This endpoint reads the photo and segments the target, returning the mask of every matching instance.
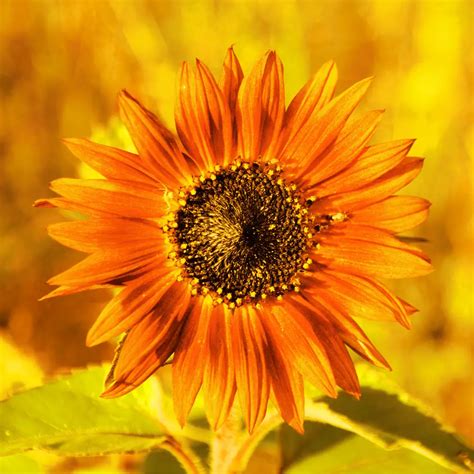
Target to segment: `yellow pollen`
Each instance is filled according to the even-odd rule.
[[[331,220],[334,222],[343,222],[346,218],[347,217],[345,213],[341,212],[337,212],[339,213],[334,214],[331,216]]]

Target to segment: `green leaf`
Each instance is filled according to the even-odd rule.
[[[318,423],[306,422],[305,427],[305,434],[303,438],[287,426],[282,427],[281,434],[282,460],[281,472],[288,474],[300,474],[320,472],[327,474],[333,473],[362,474],[378,474],[382,472],[386,474],[442,474],[450,471],[414,452],[406,449],[385,450],[362,438],[346,431]]]
[[[134,452],[156,448],[165,439],[167,434],[156,418],[156,410],[153,406],[155,391],[152,381],[141,386],[128,395],[112,400],[102,399],[98,396],[103,390],[103,382],[107,373],[107,367],[95,367],[84,371],[76,372],[45,385],[17,394],[6,400],[0,402],[0,455],[14,454],[37,448],[54,450],[57,454],[68,455],[96,455],[123,452]]]
[[[365,366],[358,369],[363,395],[359,401],[342,392],[337,399],[321,398],[307,404],[306,419],[321,422],[357,434],[383,448],[389,449],[404,448],[417,453],[449,469],[458,471],[472,469],[474,452],[459,440],[451,430],[441,424],[426,407],[409,396],[380,373],[374,369]]]

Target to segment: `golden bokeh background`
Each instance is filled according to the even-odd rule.
[[[386,112],[376,140],[417,137],[413,153],[426,158],[424,171],[406,192],[423,196],[432,202],[430,219],[410,235],[427,238],[421,245],[432,257],[436,271],[428,277],[392,284],[399,294],[419,308],[411,332],[385,323],[362,323],[394,368],[392,376],[408,391],[423,400],[468,440],[474,443],[473,318],[473,167],[474,137],[472,88],[473,68],[473,2],[468,0],[416,0],[232,1],[206,0],[130,1],[0,0],[0,323],[1,393],[3,397],[22,384],[35,385],[43,376],[111,358],[111,344],[87,350],[84,344],[86,332],[109,296],[106,290],[41,302],[36,301],[49,290],[44,281],[77,261],[80,256],[47,238],[46,225],[63,219],[59,211],[32,209],[33,200],[50,195],[47,182],[63,176],[74,177],[84,171],[61,143],[60,138],[99,136],[114,143],[121,140],[121,130],[117,129],[115,96],[120,89],[127,88],[172,126],[177,70],[181,61],[199,57],[218,75],[227,46],[233,44],[246,71],[267,49],[275,49],[284,61],[288,99],[328,58],[336,60],[340,75],[339,92],[361,78],[374,75],[375,80],[362,108],[386,108]]]

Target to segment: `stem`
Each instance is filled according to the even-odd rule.
[[[211,474],[230,474],[235,471],[232,470],[233,459],[240,446],[241,430],[241,420],[239,411],[234,404],[229,415],[221,428],[215,434],[213,442],[211,444],[211,449],[210,462]]]
[[[160,445],[160,448],[164,449],[170,452],[180,463],[185,470],[187,474],[204,474],[205,470],[202,465],[198,457],[189,449],[187,449],[180,443],[177,440],[170,436],[165,442]]]
[[[235,453],[231,460],[229,473],[237,472],[243,472],[246,468],[249,461],[257,446],[269,432],[276,428],[283,422],[279,415],[275,414],[274,415],[268,416],[254,431],[251,435],[247,435],[235,451]]]

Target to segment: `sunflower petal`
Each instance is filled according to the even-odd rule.
[[[424,222],[428,216],[430,202],[424,199],[412,196],[392,196],[383,200],[360,209],[354,211],[351,217],[351,221],[355,223],[369,225],[387,230],[396,233],[408,230]]]
[[[284,131],[281,138],[281,147],[290,141],[300,129],[328,103],[333,97],[337,80],[337,69],[336,64],[332,61],[328,61],[323,65],[312,79],[308,81],[292,100],[286,112],[284,119]]]
[[[62,140],[70,151],[83,162],[90,166],[108,179],[134,181],[143,182],[155,186],[159,183],[146,167],[138,155],[116,148],[98,144],[86,139],[69,138]]]
[[[318,199],[311,208],[314,213],[329,214],[340,212],[345,212],[354,211],[380,201],[392,195],[407,185],[417,177],[421,170],[423,165],[423,159],[410,157],[406,157],[401,163],[371,183],[354,191],[340,193]]]
[[[115,373],[112,372],[113,383],[100,395],[104,398],[113,398],[125,395],[139,386],[155,373],[166,361],[175,349],[177,337],[172,337],[165,340],[159,351],[152,351],[144,358],[130,371],[122,374],[115,379]]]
[[[412,139],[406,139],[368,146],[346,169],[322,183],[317,183],[317,194],[321,197],[332,194],[350,191],[370,184],[378,178],[393,169],[402,162],[410,150],[414,142]]]
[[[292,367],[291,363],[285,359],[284,355],[280,350],[275,343],[267,355],[269,371],[270,371],[273,394],[276,400],[276,404],[283,419],[298,432],[304,434],[303,422],[304,424],[304,386],[303,379],[300,373]]]
[[[337,301],[351,317],[357,317],[374,320],[395,321],[408,328],[410,327],[410,321],[407,313],[404,307],[398,298],[393,295],[389,290],[380,283],[371,278],[358,276],[352,273],[342,273],[326,269],[310,276],[311,282],[306,290],[311,294],[318,293],[326,299]]]
[[[207,350],[209,327],[212,311],[212,303],[207,296],[199,302],[195,302],[187,319],[174,357],[172,370],[173,390],[173,397],[174,407],[178,422],[183,426],[191,409],[198,392],[201,387],[204,373],[204,368],[208,363],[208,355]]]
[[[271,159],[276,147],[284,116],[284,97],[283,68],[281,62],[272,50],[256,65],[249,76],[245,77],[239,90],[237,110],[237,126],[239,133],[239,154],[243,159],[256,160],[261,156]]]
[[[345,272],[352,272],[358,275],[374,276],[384,278],[406,278],[425,275],[431,272],[432,268],[428,257],[421,251],[400,241],[387,231],[368,226],[349,224],[346,233],[328,233],[319,235],[321,244],[316,251],[314,258],[322,263],[330,262],[331,268],[343,270]]]
[[[365,94],[370,84],[371,80],[370,78],[357,83],[324,106],[318,113],[311,116],[288,142],[279,155],[286,161],[292,161],[300,170],[307,169],[308,165],[317,159],[336,139],[348,118]]]
[[[236,391],[234,367],[234,363],[231,350],[231,331],[230,329],[232,314],[226,307],[219,305],[214,310],[209,327],[209,345],[208,349],[209,353],[209,362],[204,369],[203,388],[207,414],[211,426],[215,431],[222,425],[227,418],[233,403]]]
[[[124,249],[146,243],[154,247],[163,241],[163,236],[161,231],[157,224],[148,220],[136,220],[114,217],[108,218],[93,218],[83,221],[74,221],[57,223],[48,226],[48,234],[54,239],[63,245],[76,250],[87,253],[92,253],[109,249]]]
[[[120,115],[128,130],[140,156],[150,171],[163,185],[176,188],[189,183],[190,179],[188,166],[172,133],[160,122],[158,118],[144,107],[127,91],[123,90],[119,95],[118,99]]]
[[[235,112],[238,94],[239,89],[244,76],[238,59],[232,47],[228,49],[224,62],[223,75],[220,83],[224,99],[228,104],[230,110],[233,117],[235,117]]]
[[[344,128],[335,143],[326,154],[318,158],[313,162],[308,164],[308,168],[302,168],[300,174],[296,177],[303,180],[308,188],[317,187],[318,183],[339,172],[355,159],[361,152],[374,133],[377,126],[381,119],[383,112],[382,110],[374,110],[365,114],[359,119],[352,122],[350,126]]]
[[[48,280],[48,284],[74,287],[99,285],[109,283],[118,278],[124,277],[131,272],[141,267],[144,267],[152,263],[160,264],[161,263],[157,255],[160,249],[148,244],[128,248],[126,255],[120,250],[104,250],[91,254],[74,266]]]
[[[166,293],[168,289],[176,281],[176,275],[165,266],[157,270],[148,272],[131,282],[117,295],[107,304],[89,331],[87,337],[86,345],[91,346],[99,344],[130,329],[155,307]]]
[[[120,356],[114,371],[114,375],[117,380],[130,371],[152,352],[156,352],[163,362],[169,357],[169,353],[162,353],[162,349],[173,346],[167,339],[174,339],[176,346],[183,323],[183,319],[189,305],[191,296],[187,285],[180,282],[174,282],[166,291],[156,304],[152,310],[135,325],[129,331],[122,346]]]
[[[336,330],[339,336],[344,342],[348,346],[364,358],[373,364],[379,367],[391,370],[390,365],[375,347],[361,328],[343,309],[338,302],[332,300],[327,301],[318,295],[312,295],[304,294],[305,301],[303,304],[311,313],[325,323],[329,322]],[[301,299],[297,302],[302,305]]]
[[[250,433],[263,419],[266,413],[270,387],[270,383],[265,354],[268,349],[264,332],[259,319],[259,315],[252,307],[235,309],[232,321],[232,344],[236,381],[240,403],[244,414],[245,422]]]
[[[162,198],[162,194],[158,188],[135,182],[125,181],[99,180],[91,180],[62,178],[51,182],[51,189],[62,196],[72,204],[76,203],[98,211],[122,217],[137,218],[160,217],[166,212],[166,204]]]
[[[336,384],[344,390],[357,398],[360,396],[360,387],[354,365],[342,340],[336,328],[334,328],[330,321],[325,318],[318,315],[314,308],[309,307],[300,296],[292,297],[293,305],[298,305],[300,311],[304,314],[311,325],[314,333],[318,335],[318,339],[326,352]]]
[[[267,313],[264,319],[265,327],[274,340],[277,347],[283,347],[287,358],[291,360],[292,366],[307,380],[333,398],[337,395],[334,378],[328,357],[317,335],[313,331],[310,324],[297,307],[286,308],[281,305],[273,305],[271,312]]]

